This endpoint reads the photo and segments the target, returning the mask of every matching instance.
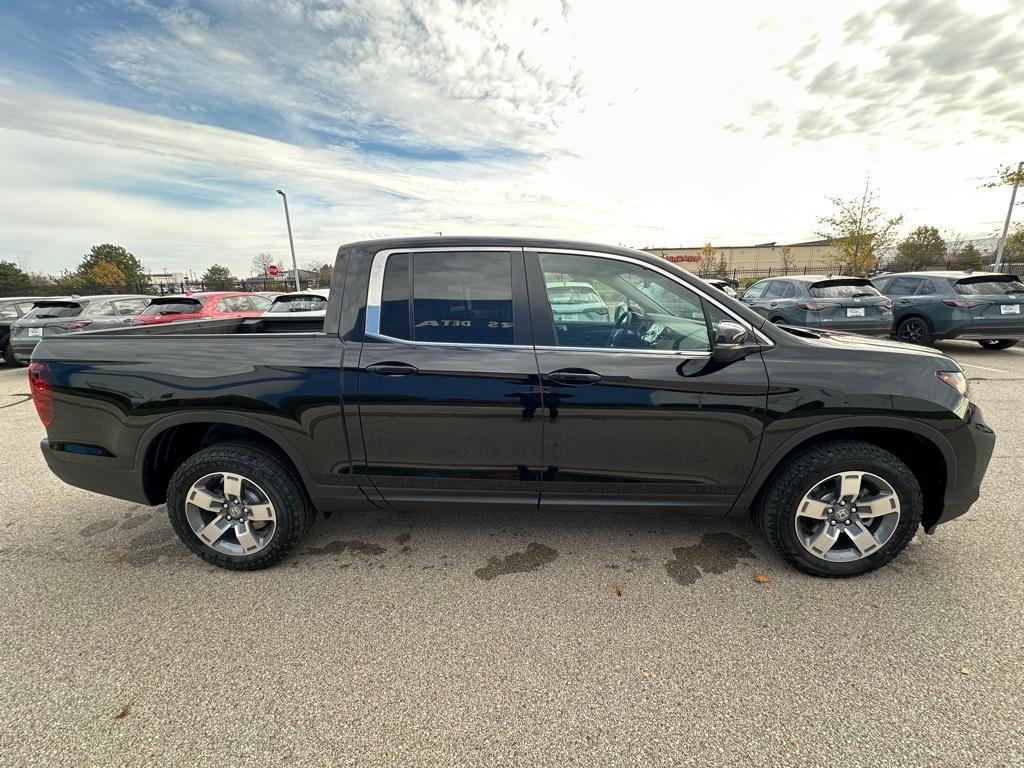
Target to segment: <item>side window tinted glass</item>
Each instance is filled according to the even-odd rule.
[[[112,302],[103,302],[90,309],[92,310],[87,313],[90,314],[103,317],[113,316],[115,312]]]
[[[918,295],[933,295],[937,292],[934,283],[929,280],[921,280],[919,288],[917,292]]]
[[[380,332],[385,335],[403,339],[412,339],[410,319],[410,261],[409,254],[402,253],[389,256],[387,261],[383,283],[380,313]]]
[[[486,344],[514,344],[511,255],[507,252],[440,252],[414,254],[412,258],[412,294],[411,323],[414,341]]]
[[[781,281],[773,281],[765,293],[764,298],[768,299],[775,298],[782,298],[787,288],[788,283]]]
[[[271,300],[263,296],[253,294],[247,297],[257,311],[266,311],[272,304]]]
[[[913,295],[916,291],[920,282],[919,279],[906,277],[898,277],[893,279],[887,292],[888,295],[894,295],[898,296]]]
[[[696,351],[707,352],[710,347],[703,309],[699,297],[684,286],[653,270],[628,262],[592,256],[540,253],[540,259],[558,345],[572,347]]]

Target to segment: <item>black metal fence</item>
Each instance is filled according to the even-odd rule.
[[[0,283],[0,297],[21,296],[61,296],[76,295],[137,294],[159,296],[216,291],[275,292],[284,293],[293,291],[295,286],[285,281],[260,281],[256,282],[241,280],[218,282],[190,281],[171,283],[144,283],[109,285],[87,285],[63,284],[59,282],[43,283],[36,282]],[[302,289],[325,288],[330,286],[319,281],[302,281]]]

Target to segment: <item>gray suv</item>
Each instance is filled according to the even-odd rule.
[[[12,325],[10,344],[13,359],[11,364],[24,364],[28,362],[36,345],[42,338],[85,330],[132,325],[132,319],[146,309],[152,297],[139,295],[101,295],[91,296],[37,300],[32,310]]]
[[[872,283],[892,301],[894,316],[894,338],[901,341],[929,345],[936,340],[957,338],[975,340],[986,349],[1003,349],[1014,346],[1024,335],[1024,287],[1019,277],[1005,274],[942,271],[889,274],[876,277]]]
[[[868,279],[839,276],[785,276],[762,280],[752,285],[741,295],[741,301],[774,323],[877,336],[887,336],[891,331],[892,321],[891,302],[880,294]]]

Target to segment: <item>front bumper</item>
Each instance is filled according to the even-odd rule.
[[[66,444],[58,443],[52,446],[49,439],[42,439],[40,446],[44,458],[50,470],[59,478],[67,484],[93,492],[142,504],[150,505],[142,486],[141,473],[132,468],[124,468],[115,457],[84,454],[65,449]]]
[[[977,405],[970,404],[963,429],[958,431],[956,443],[957,469],[955,481],[947,485],[940,513],[926,523],[925,529],[927,533],[933,533],[937,525],[947,522],[966,513],[980,495],[981,485],[993,453],[996,438],[993,430],[985,424],[981,410]]]

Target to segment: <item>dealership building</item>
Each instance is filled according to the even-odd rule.
[[[729,271],[765,270],[778,268],[781,264],[782,248],[789,248],[794,271],[817,270],[825,268],[828,264],[828,258],[834,251],[834,247],[829,245],[828,240],[815,240],[788,244],[772,242],[746,246],[712,246],[715,252],[713,258],[717,261],[724,256]],[[666,259],[684,268],[694,270],[701,257],[704,246],[694,247],[648,247],[643,250]]]

